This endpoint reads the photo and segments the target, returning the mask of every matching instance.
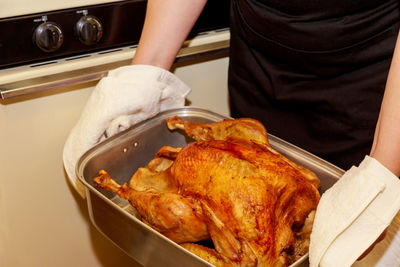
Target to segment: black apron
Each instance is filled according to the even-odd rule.
[[[235,117],[250,117],[260,120],[266,127],[268,132],[311,152],[346,170],[352,165],[358,164],[370,150],[393,51],[398,32],[400,15],[398,0],[339,0],[335,1],[307,0],[284,1],[278,0],[231,0],[231,45],[229,69],[229,88],[231,115]]]

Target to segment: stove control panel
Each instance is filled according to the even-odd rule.
[[[125,46],[134,45],[138,43],[144,22],[147,0],[129,0],[103,4],[60,10],[7,18],[0,18],[0,69],[24,65],[40,64],[55,59],[77,57],[88,53],[99,52]],[[208,1],[199,19],[190,34],[193,36],[201,32],[225,28],[229,28],[229,0]]]

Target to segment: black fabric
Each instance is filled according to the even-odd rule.
[[[229,68],[229,86],[231,113],[232,117],[253,117],[263,122],[269,132],[327,160],[344,169],[360,162],[370,149],[388,72],[398,31],[400,14],[398,1],[328,1],[303,1],[287,2],[279,1],[231,0],[231,48]]]

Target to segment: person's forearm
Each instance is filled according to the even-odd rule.
[[[400,39],[398,38],[390,69],[386,85],[386,88],[376,129],[373,146],[370,155],[376,159],[395,174],[396,176],[400,176]]]
[[[147,5],[146,18],[141,37],[131,64],[144,64],[157,66],[168,70],[172,65],[178,52],[201,12],[207,0],[149,0]]]

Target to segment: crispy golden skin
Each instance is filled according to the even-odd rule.
[[[184,243],[187,249],[218,266],[286,266],[307,252],[309,235],[312,219],[305,220],[316,209],[320,196],[318,192],[319,180],[312,172],[286,158],[269,145],[265,128],[257,121],[250,119],[229,120],[217,123],[203,124],[187,122],[177,117],[167,119],[167,124],[170,129],[184,129],[188,135],[197,140],[181,149],[162,147],[147,167],[139,169],[132,178],[129,185],[118,186],[104,170],[93,180],[100,186],[115,192],[132,203],[142,216],[144,221],[154,228],[178,243]],[[187,243],[208,239],[212,239],[215,249]]]

